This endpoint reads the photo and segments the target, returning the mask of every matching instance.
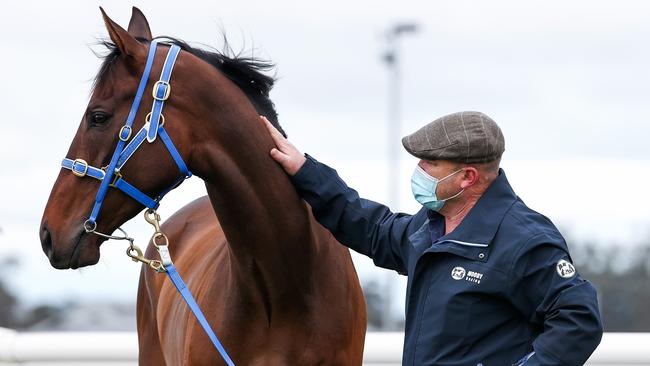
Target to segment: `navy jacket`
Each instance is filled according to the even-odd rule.
[[[413,215],[392,212],[385,206],[362,198],[342,181],[334,170],[307,155],[307,161],[291,179],[301,197],[309,203],[318,222],[330,230],[340,242],[358,252],[371,257],[376,265],[408,275],[403,365],[535,366],[542,365],[582,366],[599,343],[602,335],[602,327],[595,288],[575,271],[564,239],[549,219],[527,207],[516,195],[509,184],[503,170],[455,230],[445,236],[444,216],[424,208]]]

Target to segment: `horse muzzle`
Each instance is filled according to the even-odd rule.
[[[60,269],[74,269],[95,264],[99,261],[100,254],[99,247],[101,242],[98,237],[87,235],[83,229],[70,234],[67,240],[56,234],[49,228],[46,221],[41,225],[40,238],[43,251],[48,258],[53,268]]]

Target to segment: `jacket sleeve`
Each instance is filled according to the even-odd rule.
[[[603,332],[596,291],[591,283],[581,278],[573,266],[565,244],[562,239],[549,239],[547,235],[535,236],[524,245],[516,257],[511,271],[512,285],[511,292],[514,305],[534,324],[542,331],[533,341],[533,355],[522,364],[526,366],[581,366],[585,363],[600,342]]]
[[[360,253],[372,258],[377,266],[395,270],[402,274],[407,272],[406,266],[409,252],[408,236],[419,228],[424,222],[427,214],[424,210],[414,216],[401,213],[393,213],[385,206],[367,199],[362,199],[354,189],[348,187],[338,175],[335,170],[317,161],[310,156],[306,155],[307,160],[301,168],[291,179],[299,195],[310,204],[313,213],[318,222],[329,230],[339,242]]]

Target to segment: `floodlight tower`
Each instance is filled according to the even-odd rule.
[[[388,155],[388,180],[389,184],[388,201],[391,208],[396,209],[399,203],[398,196],[399,152],[399,139],[401,135],[400,121],[401,117],[401,86],[399,42],[404,35],[417,33],[418,29],[417,25],[413,23],[398,23],[389,28],[386,33],[387,49],[382,58],[388,68],[389,75],[388,92],[388,127],[387,131]]]
[[[388,203],[392,210],[398,210],[399,198],[399,158],[400,154],[399,141],[401,134],[400,122],[401,116],[401,89],[400,66],[400,50],[399,46],[400,40],[404,35],[415,34],[418,30],[418,26],[414,23],[396,23],[389,28],[385,35],[387,46],[386,52],[381,56],[387,67],[389,75],[388,90],[388,124],[387,128],[388,178]],[[392,331],[395,327],[395,322],[391,315],[392,301],[394,292],[394,280],[392,272],[389,277],[385,278],[384,301],[382,315],[382,326]]]

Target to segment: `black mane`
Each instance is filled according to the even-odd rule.
[[[274,104],[269,97],[269,93],[275,82],[274,78],[263,73],[273,69],[274,64],[268,61],[243,56],[239,54],[234,54],[224,36],[224,47],[225,51],[221,52],[215,49],[207,50],[196,48],[181,40],[171,37],[163,36],[155,39],[179,46],[182,50],[200,58],[220,71],[233,82],[247,95],[259,114],[266,116],[273,125],[286,137],[286,134],[279,124]],[[100,41],[110,52],[105,56],[99,71],[95,79],[94,85],[98,84],[106,77],[115,61],[120,56],[120,51],[111,41]],[[143,43],[147,41],[139,39]]]

